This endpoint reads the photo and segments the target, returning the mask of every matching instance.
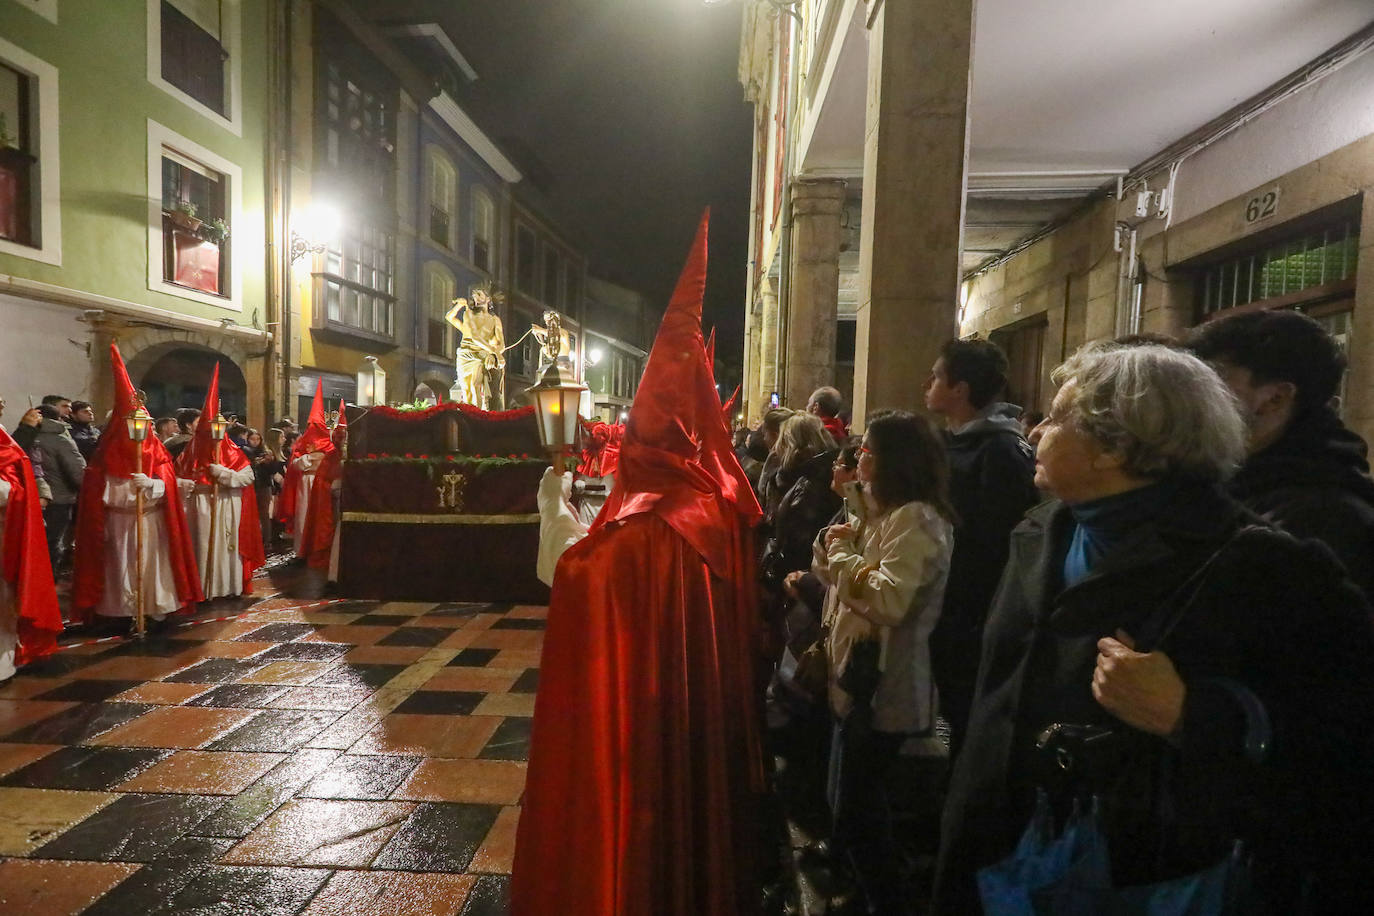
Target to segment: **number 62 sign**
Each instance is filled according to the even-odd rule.
[[[1245,205],[1245,224],[1251,224],[1271,218],[1276,214],[1280,195],[1280,188],[1276,186],[1272,188],[1247,199]]]

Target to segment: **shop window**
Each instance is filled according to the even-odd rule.
[[[471,260],[478,269],[490,273],[494,272],[496,227],[495,208],[491,199],[487,192],[479,188],[474,188],[472,195],[472,243]]]
[[[518,290],[532,296],[538,296],[535,288],[537,274],[536,258],[537,243],[534,231],[522,225],[516,229],[516,278],[516,286]]]
[[[161,225],[163,265],[162,280],[175,285],[218,296],[228,296],[229,238],[228,177],[222,173],[167,147],[163,147],[161,159]]]
[[[1358,259],[1359,239],[1358,217],[1349,216],[1273,241],[1260,248],[1199,270],[1197,298],[1202,319],[1234,307],[1251,306],[1258,308],[1289,306],[1330,295],[1346,293],[1352,288]]]
[[[456,209],[456,198],[457,176],[454,168],[443,153],[436,149],[430,149],[428,157],[429,205],[429,236],[436,243],[447,248],[454,248],[453,228]]]
[[[394,338],[394,273],[395,267],[394,238],[391,233],[365,223],[357,222],[345,227],[340,238],[330,243],[323,256],[322,291],[325,318],[327,323],[362,332],[372,336],[389,339]]]

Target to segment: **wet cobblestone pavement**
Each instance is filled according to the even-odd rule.
[[[523,787],[545,608],[528,606],[342,601],[296,601],[273,597],[229,618],[182,624],[143,642],[77,644],[22,672],[0,692],[0,913],[52,916],[70,913],[365,914],[503,914]]]

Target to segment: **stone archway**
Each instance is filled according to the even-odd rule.
[[[202,407],[213,368],[217,363],[220,368],[220,408],[222,413],[246,417],[248,387],[244,372],[232,357],[210,346],[185,340],[174,340],[157,343],[142,349],[127,360],[130,377],[134,384],[148,395],[147,409],[156,417],[169,416],[179,407]]]

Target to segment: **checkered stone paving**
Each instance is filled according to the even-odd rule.
[[[184,624],[141,642],[107,641],[69,646],[0,687],[0,914],[74,914],[211,913],[487,916],[506,913],[509,875],[522,796],[546,608],[526,606],[353,601],[297,602],[274,597],[230,618]]]

